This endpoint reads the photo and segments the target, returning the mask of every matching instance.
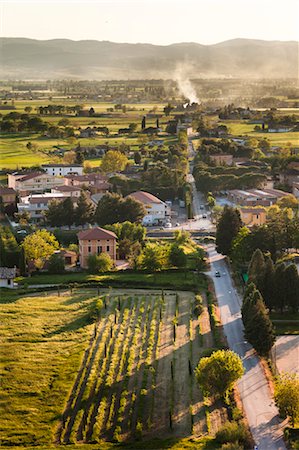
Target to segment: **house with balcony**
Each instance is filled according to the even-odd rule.
[[[30,194],[41,193],[49,191],[53,188],[60,185],[64,185],[64,178],[56,176],[50,175],[44,172],[15,172],[8,175],[8,186],[18,192],[20,196],[25,196]]]
[[[98,255],[102,253],[106,253],[110,256],[114,263],[116,263],[116,253],[117,237],[114,232],[98,227],[96,227],[91,229],[85,230],[78,233],[79,251],[79,260],[81,268],[88,269],[88,257],[91,255]]]
[[[171,207],[165,202],[150,193],[142,191],[137,191],[130,194],[129,196],[142,203],[147,213],[143,220],[143,225],[151,225],[157,223],[163,223],[171,217]]]
[[[45,212],[49,209],[49,205],[51,201],[55,200],[62,201],[69,197],[63,193],[55,193],[57,194],[49,193],[44,193],[42,194],[32,194],[28,196],[22,197],[20,203],[17,204],[18,211],[19,213],[26,212],[28,213],[31,221],[34,222],[40,222],[44,218]],[[76,197],[72,199],[75,203]]]

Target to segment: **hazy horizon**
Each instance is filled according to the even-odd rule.
[[[29,1],[25,0],[2,0],[0,4],[1,8],[1,37],[18,37],[42,40],[58,39],[106,41],[120,43],[146,43],[165,46],[175,43],[197,43],[203,45],[211,45],[233,39],[250,39],[270,41],[299,41],[298,17],[299,12],[297,0],[272,1],[268,0],[252,0],[248,2],[237,0],[164,0],[65,0],[61,2],[54,0]]]

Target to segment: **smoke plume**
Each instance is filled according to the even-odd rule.
[[[182,95],[187,99],[188,99],[190,104],[195,103],[201,104],[200,103],[200,101],[192,84],[186,72],[187,72],[187,68],[178,67],[175,73],[175,77],[174,78]]]

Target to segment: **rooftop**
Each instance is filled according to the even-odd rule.
[[[159,204],[163,203],[160,199],[151,194],[147,192],[141,191],[137,191],[130,194],[128,195],[136,200],[144,204],[150,204],[152,203]]]
[[[79,232],[77,236],[79,240],[92,240],[113,239],[117,239],[117,237],[114,232],[98,227],[95,227],[95,228],[90,229]]]
[[[16,269],[14,268],[0,267],[0,279],[11,279],[15,278],[16,274]]]

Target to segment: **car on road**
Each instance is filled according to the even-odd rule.
[[[216,277],[221,277],[221,273],[218,271],[216,271],[215,274]]]
[[[205,215],[204,213],[202,216],[203,219],[206,219],[207,217],[206,213]]]
[[[204,205],[200,205],[200,209],[203,210],[204,209]]]
[[[168,222],[165,224],[165,228],[172,228],[172,224],[169,222]]]
[[[175,226],[178,227],[180,226],[180,223],[176,223]]]

